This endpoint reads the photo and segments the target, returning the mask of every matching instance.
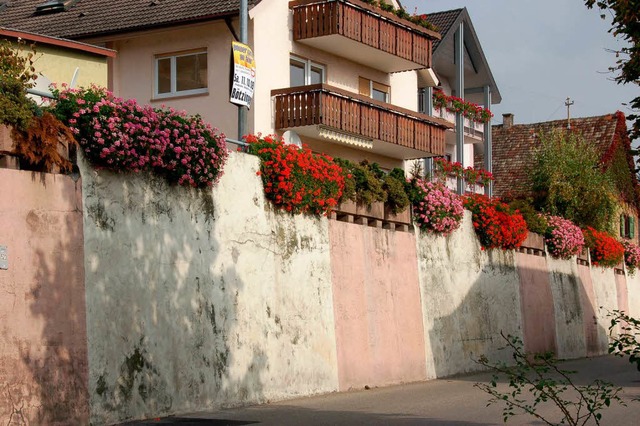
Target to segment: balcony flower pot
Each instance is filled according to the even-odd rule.
[[[384,202],[374,202],[369,206],[362,204],[358,203],[356,206],[356,215],[358,216],[371,218],[383,220],[384,216]]]
[[[408,207],[401,212],[397,213],[397,214],[392,212],[391,208],[385,205],[384,212],[384,217],[385,221],[403,224],[411,224],[411,215],[410,213],[411,209],[412,208]]]

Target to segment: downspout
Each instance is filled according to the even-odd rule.
[[[240,28],[240,42],[244,44],[248,44],[248,0],[240,0],[239,18]],[[238,108],[238,140],[242,141],[243,136],[246,135],[247,123],[247,108],[240,105]]]
[[[489,172],[493,173],[492,164],[492,129],[491,120],[484,124],[484,168]],[[485,108],[490,109],[491,105],[492,97],[491,89],[489,85],[484,87],[484,102]],[[492,197],[493,195],[493,182],[489,182],[485,190],[485,195]]]
[[[456,31],[455,36],[455,52],[456,74],[455,86],[457,94],[455,95],[464,100],[464,22],[460,22],[459,27]],[[460,112],[456,112],[456,161],[464,166],[464,115]],[[465,189],[465,184],[464,179],[459,177],[457,180],[457,193],[460,195],[464,195]]]

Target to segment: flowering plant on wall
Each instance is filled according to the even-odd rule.
[[[488,109],[471,102],[468,102],[458,97],[446,95],[442,90],[435,90],[433,93],[433,104],[435,108],[443,109],[443,108],[452,113],[461,113],[466,118],[478,123],[489,123],[494,114]]]
[[[637,269],[640,265],[640,247],[637,245],[627,240],[623,240],[622,244],[624,248],[624,254],[625,264],[629,273],[634,274]]]
[[[116,97],[105,89],[94,86],[88,89],[52,89],[58,100],[52,108],[57,117],[68,124],[89,160],[95,165],[117,171],[138,172],[144,170],[151,170],[163,176],[172,183],[196,187],[212,186],[222,174],[222,169],[228,155],[224,135],[219,134],[199,116],[189,116],[185,113],[139,105],[135,100],[127,100]]]
[[[590,250],[592,264],[604,267],[614,267],[620,263],[623,259],[625,250],[622,244],[614,238],[605,232],[599,231],[591,227],[587,227],[583,232],[587,246]]]
[[[567,259],[580,253],[584,247],[585,242],[582,230],[572,222],[559,216],[547,216],[547,222],[548,226],[547,231],[544,236],[547,247],[551,256],[556,258]]]
[[[421,229],[432,232],[447,235],[455,230],[459,227],[463,217],[464,210],[461,198],[440,182],[426,182],[418,179],[413,182],[418,192],[418,200],[415,202],[413,210],[415,220]]]
[[[258,134],[245,136],[245,140],[249,145],[248,152],[258,156],[262,162],[259,173],[263,180],[265,195],[276,207],[294,213],[307,213],[317,215],[329,213],[337,204],[342,195],[345,184],[345,178],[342,168],[334,162],[330,156],[313,154],[307,147],[299,148],[294,145],[285,145],[283,141],[273,136],[262,137]]]
[[[392,4],[384,0],[361,0],[364,2],[373,6],[378,7],[383,10],[394,14],[400,18],[405,19],[415,24],[436,32],[438,31],[438,28],[429,22],[426,14],[409,14],[406,10],[401,7],[397,9],[394,8]]]
[[[477,235],[483,248],[492,249],[490,248],[514,249],[519,247],[527,237],[528,233],[526,222],[523,217],[517,210],[513,211],[505,204],[495,199],[491,199],[483,195],[474,194],[469,196],[464,199],[464,207],[472,212],[473,225]]]

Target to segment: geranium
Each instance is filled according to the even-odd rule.
[[[448,189],[444,184],[437,182],[425,182],[421,180],[414,181],[422,199],[415,204],[413,210],[416,223],[424,230],[448,235],[459,227],[463,217],[464,210],[462,201],[459,196]]]
[[[637,245],[627,240],[623,240],[622,244],[624,248],[624,257],[628,272],[631,274],[634,274],[636,270],[640,265],[640,247]]]
[[[313,153],[307,147],[299,148],[294,145],[285,145],[283,141],[273,136],[268,136],[263,138],[259,135],[249,135],[244,138],[249,144],[248,152],[257,155],[261,160],[260,174],[264,185],[265,196],[277,207],[293,213],[327,214],[336,206],[345,186],[343,170],[327,155]]]
[[[102,88],[94,86],[88,89],[52,89],[58,100],[52,109],[57,117],[68,124],[87,157],[95,165],[117,171],[138,172],[142,170],[152,170],[164,176],[171,182],[196,187],[212,186],[222,174],[222,168],[228,155],[224,135],[219,134],[199,116],[188,116],[184,113],[173,110],[155,109],[150,106],[140,106],[136,101],[119,98]]]
[[[558,216],[547,216],[548,229],[544,236],[546,245],[551,255],[556,258],[566,259],[579,254],[583,249],[585,242],[583,234],[580,228],[572,222]]]
[[[465,198],[464,203],[464,207],[470,210],[473,215],[472,219],[474,228],[483,247],[488,249],[492,248],[513,249],[518,248],[524,241],[527,237],[528,233],[526,223],[523,217],[517,210],[513,211],[505,204],[497,200],[493,200],[483,195],[474,194]]]
[[[466,101],[458,97],[446,95],[442,90],[435,90],[433,93],[433,103],[434,107],[442,109],[443,108],[450,112],[457,113],[461,113],[466,118],[478,123],[489,123],[493,117],[493,113],[488,109],[471,102]]]
[[[605,267],[614,267],[620,263],[623,259],[625,250],[622,244],[614,238],[604,232],[598,231],[591,227],[587,227],[583,232],[587,246],[590,250],[592,264]]]
[[[468,186],[473,187],[478,184],[487,185],[494,180],[492,173],[480,168],[476,168],[470,167],[464,168],[460,162],[451,162],[443,158],[436,158],[433,162],[434,167],[432,179],[442,182],[446,182],[446,177],[452,177],[464,179]]]

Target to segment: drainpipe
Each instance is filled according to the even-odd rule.
[[[240,42],[244,44],[248,44],[248,0],[240,0],[239,18],[240,30]],[[247,108],[243,106],[238,106],[238,140],[241,141],[243,137],[246,133],[247,123]]]
[[[433,116],[433,87],[422,88],[422,105],[420,105],[420,111],[429,116]],[[433,169],[433,157],[428,157],[424,159],[423,166],[425,177],[431,176]]]
[[[461,22],[455,34],[455,52],[456,74],[455,86],[457,94],[455,95],[464,100],[464,23]],[[456,115],[456,161],[457,161],[464,165],[464,115],[459,111]],[[457,191],[459,195],[463,195],[465,191],[465,186],[464,179],[458,177],[457,184]]]
[[[484,124],[484,168],[489,172],[493,173],[492,166],[492,130],[491,119],[489,122]],[[485,108],[490,109],[491,105],[492,97],[491,89],[489,85],[484,87],[484,102]],[[489,182],[488,186],[485,189],[485,194],[490,197],[494,196],[493,195],[493,182]]]

